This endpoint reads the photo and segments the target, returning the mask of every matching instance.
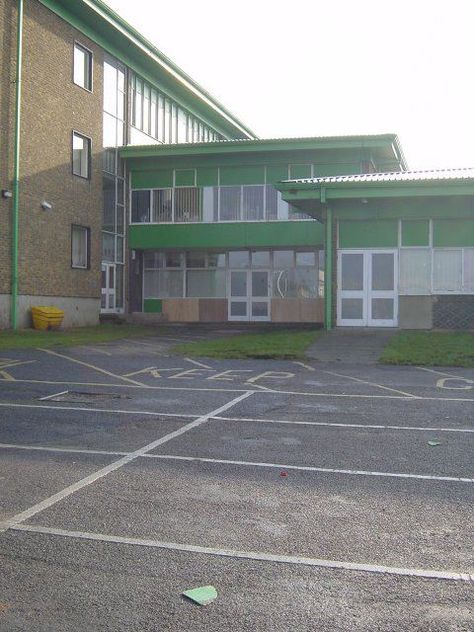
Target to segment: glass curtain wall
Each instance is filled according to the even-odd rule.
[[[103,277],[108,280],[102,290],[102,311],[117,312],[123,311],[124,305],[125,192],[125,169],[123,160],[119,156],[117,148],[124,144],[125,115],[126,73],[126,68],[112,58],[107,58],[104,62],[104,101],[103,124],[103,204],[102,245]]]

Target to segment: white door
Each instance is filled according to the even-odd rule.
[[[102,279],[101,312],[105,313],[116,312],[116,295],[115,286],[116,264],[102,263]]]
[[[229,288],[229,308],[228,316],[231,321],[270,321],[270,274],[268,270],[230,270],[228,286]]]
[[[397,250],[341,250],[338,254],[338,263],[337,324],[343,326],[396,327],[398,323],[398,298],[396,281],[398,266]]]

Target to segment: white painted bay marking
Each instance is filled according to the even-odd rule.
[[[39,401],[46,401],[60,396],[65,395],[70,392],[67,390],[65,390],[54,394],[39,398]]]
[[[0,449],[7,449],[31,451],[35,451],[59,453],[83,454],[92,455],[100,455],[123,456],[129,454],[129,452],[123,451],[112,451],[88,449],[76,448],[69,448],[49,446],[35,446],[19,444],[8,444],[0,443]]]
[[[321,426],[326,427],[365,429],[396,430],[406,431],[441,432],[464,433],[474,433],[474,429],[466,428],[425,427],[389,425],[363,424],[336,423],[332,422],[299,421],[285,420],[278,420],[249,418],[215,417],[217,420],[238,422],[240,421],[249,422],[296,425]]]
[[[119,380],[123,380],[139,386],[143,386],[143,384],[134,380],[112,373],[106,370],[96,366],[60,353],[53,351],[49,349],[38,348],[38,350],[43,352],[69,361],[75,363],[82,365],[106,375],[113,377]]]
[[[193,421],[170,433],[150,443],[143,447],[128,454],[71,485],[70,485],[59,492],[47,498],[24,511],[19,513],[5,521],[0,523],[0,532],[8,529],[21,523],[42,511],[52,506],[65,498],[113,472],[159,446],[164,444],[196,427],[200,426],[213,416],[218,415],[253,394],[253,391],[248,391],[233,399],[217,409],[199,417]]]
[[[389,387],[370,381],[369,381],[348,375],[325,370],[323,372],[331,375],[344,378],[372,386],[389,391],[401,394],[402,395],[416,399],[419,399],[419,397],[410,393]]]
[[[294,361],[293,363],[302,367],[312,372],[316,371],[317,370],[313,367],[311,367],[311,366],[299,361]]]
[[[27,404],[8,402],[0,402],[0,407],[22,408],[33,409],[57,410],[68,411],[76,411],[94,413],[119,414],[138,415],[162,417],[187,418],[196,418],[196,414],[172,413],[166,413],[157,411],[131,410],[96,408],[88,408],[75,406],[64,406],[32,404]]]
[[[124,374],[124,377],[129,377],[134,376],[140,374],[149,374],[153,377],[160,378],[162,372],[179,371],[183,370],[183,367],[165,368],[158,368],[154,366],[149,367],[130,373]]]
[[[0,370],[0,374],[3,378],[2,382],[3,381],[17,381],[12,375],[5,370]]]
[[[205,379],[210,380],[214,380],[233,381],[235,377],[237,379],[245,377],[237,374],[244,373],[251,373],[254,371],[250,370],[236,369],[232,369],[230,370],[226,370],[218,373]],[[247,380],[247,383],[251,383],[250,380]]]
[[[194,360],[190,358],[184,358],[186,361],[200,367],[205,369],[212,370],[212,367],[209,366],[201,362]]]
[[[468,379],[463,376],[461,376],[446,372],[433,369],[427,367],[417,366],[416,365],[416,369],[431,373],[445,376],[450,377],[454,377],[462,379]]]
[[[465,477],[442,476],[391,472],[385,472],[331,468],[326,468],[311,466],[303,466],[260,462],[240,461],[234,460],[184,456],[178,455],[144,454],[143,457],[157,459],[209,463],[250,467],[271,468],[276,468],[286,470],[305,471],[309,472],[350,475],[375,477],[394,478],[410,479],[462,483],[474,483],[474,479]]]
[[[259,380],[266,379],[266,380],[271,379],[281,380],[294,378],[296,374],[288,372],[282,372],[266,371],[246,381],[252,384]]]
[[[444,377],[439,379],[436,384],[437,388],[440,388],[450,390],[470,390],[474,389],[474,380],[468,380],[464,378],[460,378],[456,377],[448,378]],[[463,382],[465,386],[460,386],[450,385],[454,382],[455,383]],[[449,385],[446,384],[449,383]]]
[[[132,538],[96,533],[75,531],[32,525],[17,525],[11,528],[17,531],[77,539],[96,541],[118,544],[163,549],[222,557],[276,563],[354,571],[441,580],[470,582],[474,581],[474,575],[468,572],[397,567],[344,561],[285,555],[248,551],[223,549],[186,544],[175,543],[149,539]]]

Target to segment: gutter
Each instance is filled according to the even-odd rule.
[[[21,108],[22,78],[22,65],[23,59],[22,54],[23,24],[24,4],[23,0],[18,0],[17,23],[16,64],[15,84],[16,88],[15,100],[14,127],[14,162],[13,185],[12,233],[11,266],[11,327],[15,330],[18,326],[17,307],[18,309],[18,261],[19,239],[19,194],[20,160]]]

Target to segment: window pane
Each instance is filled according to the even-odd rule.
[[[108,114],[104,114],[103,123],[103,146],[106,148],[113,147],[117,147],[117,120],[112,116]]]
[[[123,274],[124,270],[124,266],[120,265],[116,265],[115,301],[115,307],[121,309],[124,305],[123,295],[124,291],[124,285],[123,280],[124,276]]]
[[[89,176],[89,139],[85,138],[78,134],[74,133],[73,136],[73,174],[86,178],[90,177]]]
[[[178,298],[183,297],[183,284],[184,272],[180,270],[145,270],[144,275],[144,298]]]
[[[125,233],[125,207],[120,205],[117,205],[116,210],[116,232],[122,235]]]
[[[76,226],[72,226],[72,267],[87,268],[87,228]]]
[[[164,106],[164,143],[170,143],[171,135],[170,136],[171,124],[171,105],[170,101],[166,98]]]
[[[296,266],[316,266],[316,255],[314,251],[308,252],[296,252]]]
[[[464,291],[469,292],[474,292],[474,248],[465,248],[464,251]]]
[[[117,115],[117,69],[112,65],[106,62],[104,64],[104,110],[109,113],[115,116]]]
[[[143,84],[140,79],[136,78],[136,86],[134,98],[134,126],[141,130],[143,125]]]
[[[74,48],[74,83],[88,90],[92,90],[92,54],[77,43]]]
[[[150,132],[150,87],[146,84],[144,85],[143,104],[143,123],[142,130],[147,134],[151,133]]]
[[[183,260],[182,253],[177,251],[168,251],[164,253],[165,259],[165,266],[168,268],[180,268],[183,264]]]
[[[208,267],[212,268],[217,267],[226,267],[226,254],[224,253],[209,253],[208,256]]]
[[[279,298],[299,298],[304,299],[317,298],[318,294],[318,278],[316,268],[299,268],[277,271],[273,272],[273,296]]]
[[[353,320],[351,319],[359,320],[363,319],[363,299],[355,298],[345,298],[341,300],[341,318],[344,319]]]
[[[394,253],[372,253],[372,289],[378,291],[388,291],[394,289]]]
[[[252,297],[268,297],[269,293],[268,281],[269,273],[265,271],[252,271],[251,276],[252,286],[251,293]]]
[[[201,189],[202,193],[202,213],[204,222],[210,222],[217,221],[217,217],[215,217],[217,214],[217,187],[205,187]]]
[[[263,218],[264,186],[243,186],[243,220],[261,220]]]
[[[144,256],[144,268],[157,269],[165,267],[165,261],[163,252],[155,251],[145,251]]]
[[[263,301],[252,301],[252,305],[251,308],[253,317],[257,317],[264,318],[268,317],[269,305],[268,301],[261,302]]]
[[[186,268],[206,268],[206,254],[203,252],[186,252]]]
[[[268,184],[265,189],[266,189],[266,219],[270,220],[277,219],[278,215],[278,193],[274,186]]]
[[[145,190],[143,191],[132,191],[132,222],[141,223],[150,223],[150,191]]]
[[[187,297],[217,298],[226,296],[226,274],[225,270],[211,270],[189,270],[187,273]]]
[[[102,233],[102,258],[104,261],[113,262],[115,261],[115,236],[107,233]]]
[[[160,189],[153,191],[153,221],[158,223],[173,222],[172,213],[172,189]]]
[[[255,251],[251,253],[252,261],[252,267],[259,267],[270,268],[270,251]]]
[[[349,254],[343,253],[341,259],[341,277],[342,281],[341,286],[341,290],[347,290],[358,291],[363,290],[364,284],[364,253]]]
[[[394,300],[387,298],[376,298],[372,300],[372,319],[379,320],[393,320],[394,314]]]
[[[282,251],[274,251],[273,256],[273,262],[274,268],[290,268],[294,266],[294,258],[293,260],[294,252],[291,250],[284,250]]]
[[[117,236],[116,239],[116,261],[120,263],[124,263],[124,241],[123,237]]]
[[[241,186],[233,186],[229,187],[220,187],[220,221],[233,221],[240,220],[241,214]]]
[[[174,222],[201,222],[201,198],[200,189],[196,187],[187,187],[185,188],[177,188],[174,190],[175,196],[175,213]]]
[[[230,251],[229,254],[229,268],[245,268],[249,266],[249,251]]]
[[[187,139],[187,117],[185,112],[179,107],[178,114],[178,132],[177,143],[185,143]]]
[[[104,212],[103,215],[103,230],[111,232],[115,232],[115,179],[110,177],[104,176],[103,181]]]
[[[400,265],[399,291],[403,294],[431,294],[431,251],[427,249],[400,249]]]
[[[433,291],[461,291],[462,283],[462,251],[460,250],[434,250]]]

